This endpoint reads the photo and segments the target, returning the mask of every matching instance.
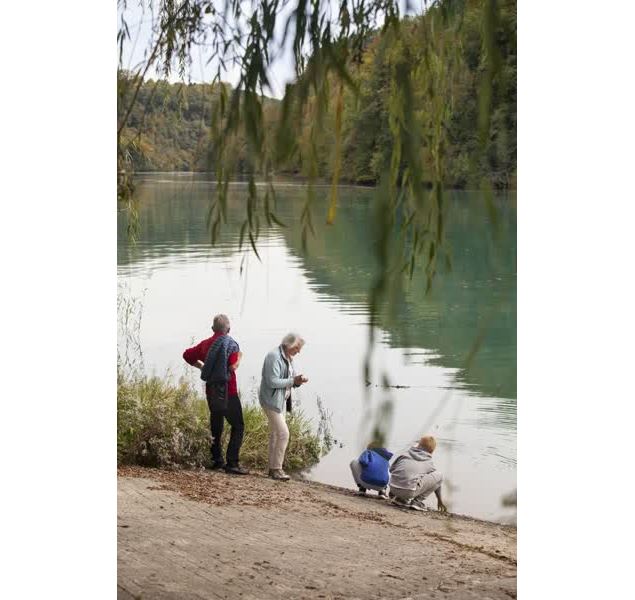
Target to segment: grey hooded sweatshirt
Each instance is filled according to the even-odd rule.
[[[390,468],[390,485],[399,488],[407,490],[415,490],[419,482],[424,475],[437,471],[433,463],[431,454],[418,446],[412,446],[406,453],[399,455]]]

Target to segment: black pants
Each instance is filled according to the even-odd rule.
[[[210,409],[210,426],[212,438],[211,454],[214,462],[223,462],[221,440],[225,418],[231,427],[229,443],[227,448],[226,461],[227,465],[236,466],[239,462],[239,454],[242,443],[244,431],[244,423],[241,403],[238,395],[228,397],[225,406],[219,406],[208,399],[208,405]]]

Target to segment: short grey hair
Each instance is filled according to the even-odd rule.
[[[284,336],[281,343],[283,347],[288,348],[292,348],[298,346],[302,347],[305,343],[305,341],[299,334],[295,333],[289,333]]]
[[[224,314],[219,314],[214,317],[213,321],[212,330],[216,333],[220,333],[225,334],[229,331],[230,327],[230,321],[228,316]]]

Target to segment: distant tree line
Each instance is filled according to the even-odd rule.
[[[444,182],[451,187],[477,187],[485,180],[494,188],[516,188],[516,2],[501,3],[494,37],[499,64],[490,87],[489,120],[485,140],[480,123],[479,88],[488,64],[478,2],[467,2],[465,10],[444,26],[457,32],[460,43],[444,49],[444,32],[428,26],[425,15],[403,20],[399,38],[377,32],[369,35],[360,57],[349,63],[349,71],[358,91],[357,95],[334,80],[326,91],[326,98],[312,98],[305,106],[299,135],[290,154],[278,168],[278,172],[308,175],[305,165],[312,164],[316,176],[331,179],[334,168],[339,168],[341,181],[365,184],[376,183],[391,161],[392,143],[389,102],[394,98],[395,68],[415,69],[431,42],[437,46],[430,60],[442,59],[442,64],[429,66],[413,92],[414,113],[424,132],[422,155],[424,176],[442,164]],[[219,97],[219,85],[175,83],[148,80],[142,84],[122,136],[134,142],[128,145],[134,170],[214,170],[212,114]],[[240,132],[230,139],[229,153],[237,173],[253,172],[247,142]],[[265,99],[263,113],[265,127],[274,132],[282,109],[281,101]],[[329,108],[318,138],[311,130],[312,107],[319,101],[327,101]],[[340,161],[335,159],[337,106],[340,102],[341,136]],[[132,75],[120,70],[119,83],[125,83]],[[436,85],[435,94],[426,94],[426,86]],[[317,161],[304,160],[311,152]],[[120,112],[125,103],[121,97]]]

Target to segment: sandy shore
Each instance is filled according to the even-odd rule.
[[[118,470],[118,597],[124,599],[201,599],[232,598],[251,599],[296,598],[485,599],[516,598],[516,528],[450,515],[399,509],[375,497],[359,498],[351,491],[320,484],[295,481],[280,483],[261,476],[232,477],[220,472],[170,471],[125,467]]]

